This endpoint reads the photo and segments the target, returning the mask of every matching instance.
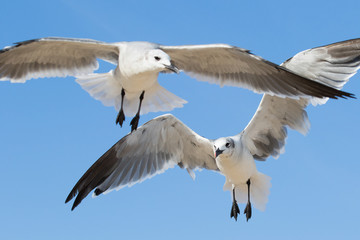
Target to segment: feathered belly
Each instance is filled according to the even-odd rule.
[[[225,176],[229,182],[236,185],[239,184],[243,184],[257,171],[255,163],[252,157],[253,156],[243,156],[240,158],[217,158],[217,164],[220,170]]]
[[[145,91],[149,89],[154,86],[157,82],[157,79],[158,75],[156,74],[149,74],[141,73],[143,74],[138,74],[130,76],[122,76],[120,77],[120,81],[124,89],[128,92],[136,93],[139,92]]]

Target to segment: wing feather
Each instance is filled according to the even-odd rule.
[[[13,46],[0,50],[0,80],[9,80],[13,82],[24,82],[30,78],[53,77],[78,76],[78,75],[91,73],[98,68],[98,58],[116,64],[118,61],[119,49],[117,45],[88,39],[55,38],[41,38],[17,43]]]
[[[348,93],[339,91],[296,74],[288,69],[263,59],[255,55],[244,49],[224,44],[213,44],[209,45],[169,46],[159,47],[168,54],[176,66],[191,76],[199,80],[218,84],[222,86],[227,85],[247,88],[258,93],[266,93],[270,95],[286,96],[291,97],[306,96],[338,98],[339,97],[350,97],[353,95]]]
[[[308,78],[322,83],[334,88],[341,89],[344,85],[360,68],[360,39],[353,39],[350,40],[339,42],[332,44],[314,48],[303,51],[297,54],[283,63],[282,65],[287,68],[298,74]]]
[[[242,139],[247,145],[254,158],[258,160],[265,160],[268,156],[278,157],[284,150],[285,141],[287,136],[287,126],[303,134],[308,132],[310,125],[305,109],[310,102],[323,104],[327,101],[320,101],[316,99],[306,99],[302,98],[298,99],[281,98],[265,94],[254,116],[242,133]],[[286,61],[281,65],[287,68],[314,81],[317,81],[337,89],[341,89],[360,68],[360,39],[353,39],[307,50],[297,54],[292,58]]]
[[[304,134],[308,132],[310,125],[305,109],[308,104],[308,99],[301,99],[297,100],[288,98],[282,98],[265,94],[262,99],[257,111],[248,125],[242,133],[242,140],[246,145],[256,160],[266,160],[270,155],[276,158],[284,151],[285,140],[287,136],[287,126]]]
[[[118,190],[125,186],[129,186],[141,182],[178,164],[189,171],[198,168],[204,168],[214,170],[218,170],[213,154],[213,146],[211,141],[198,135],[179,120],[170,114],[155,118],[120,140],[92,165],[76,184],[66,199],[66,203],[76,196],[72,209],[73,209],[95,188],[94,196],[98,195],[102,193],[108,193],[114,189]]]

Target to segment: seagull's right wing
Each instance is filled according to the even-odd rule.
[[[258,93],[266,93],[270,95],[283,96],[293,97],[292,98],[313,96],[321,98],[324,97],[334,98],[343,97],[353,97],[353,95],[348,93],[337,90],[317,82],[308,79],[295,73],[288,69],[268,61],[251,53],[247,50],[225,44],[210,44],[208,45],[161,46],[159,47],[168,54],[171,58],[176,67],[193,77],[203,81],[219,84],[247,88]]]
[[[94,195],[96,196],[104,192],[107,193],[114,189],[118,190],[125,186],[130,186],[136,183],[141,182],[151,177],[177,165],[188,170],[190,174],[193,174],[191,170],[197,168],[204,168],[212,170],[218,170],[214,157],[213,146],[211,141],[198,135],[179,120],[172,115],[168,114],[153,119],[120,140],[112,147],[92,165],[76,184],[66,199],[66,203],[76,196],[72,209],[73,209],[95,188]]]
[[[88,39],[56,38],[41,38],[17,43],[16,45],[0,50],[0,81],[9,80],[12,82],[24,82],[29,79],[33,78],[48,77],[55,77],[76,76],[91,73],[98,68],[97,58],[110,62],[117,65],[118,61],[119,48],[116,44],[112,44]]]
[[[265,94],[254,116],[248,125],[242,133],[242,139],[256,160],[264,160],[271,155],[277,157],[282,153],[287,135],[287,126],[304,134],[309,130],[310,124],[305,109],[309,102],[324,104],[326,101],[318,101],[318,99],[305,99],[301,98],[298,100],[286,98],[281,98]],[[325,84],[333,88],[341,89],[346,82],[360,69],[360,39],[353,39],[307,50],[296,54],[293,58],[289,59],[282,64],[286,68],[306,77]]]
[[[360,38],[335,43],[327,45],[306,50],[299,53],[284,62],[280,65],[300,75],[321,83],[325,84],[333,88],[341,89],[360,68]],[[328,99],[317,99],[315,98],[310,100],[312,104],[324,104]]]

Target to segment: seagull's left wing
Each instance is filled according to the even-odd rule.
[[[252,155],[258,160],[266,160],[270,155],[276,158],[283,152],[286,138],[287,136],[287,126],[304,134],[308,132],[310,125],[305,109],[308,104],[308,99],[300,99],[298,100],[286,98],[281,98],[265,94],[255,114],[250,122],[241,134],[241,139],[245,144]]]
[[[203,81],[225,85],[241,87],[247,88],[258,93],[266,93],[271,95],[295,97],[302,96],[327,97],[331,98],[344,97],[352,97],[352,94],[340,91],[298,75],[287,69],[264,59],[251,53],[247,50],[240,48],[224,44],[212,44],[208,45],[195,45],[173,46],[161,46],[159,47],[169,55],[176,66],[191,76]]]
[[[107,193],[114,189],[120,189],[125,186],[130,186],[136,183],[141,182],[178,164],[181,168],[186,168],[192,177],[194,177],[192,169],[200,168],[204,168],[212,170],[218,170],[215,160],[214,155],[213,145],[211,141],[198,135],[179,120],[172,115],[168,114],[153,119],[120,140],[112,147],[92,165],[76,184],[66,199],[66,203],[76,196],[72,209],[73,209],[95,188],[94,195],[96,196],[104,192]]]
[[[360,38],[335,43],[310,49],[300,52],[291,58],[285,61],[282,66],[304,77],[320,82],[337,89],[341,89],[348,81],[360,68]]]

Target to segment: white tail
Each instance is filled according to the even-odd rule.
[[[121,93],[122,87],[119,81],[116,81],[114,77],[113,70],[107,73],[95,74],[91,74],[77,77],[76,82],[80,84],[82,88],[90,94],[94,98],[102,102],[106,106],[116,106],[117,99],[121,100]]]
[[[271,177],[259,172],[250,177],[250,200],[253,206],[259,210],[264,211],[266,207],[268,201],[268,197],[270,193],[271,183]],[[235,189],[236,199],[238,203],[247,203],[248,199],[248,188],[246,183],[242,183],[244,184],[236,185]],[[224,186],[224,190],[228,190],[231,191],[231,185],[227,182]]]
[[[144,98],[141,109],[141,114],[145,114],[149,112],[169,111],[175,108],[179,108],[183,107],[183,104],[187,103],[187,101],[175,95],[167,90],[161,86],[157,82],[150,88],[145,91]],[[126,104],[126,108],[124,107],[125,114],[130,115],[134,115],[138,109],[139,99],[139,95],[134,96],[132,97],[125,95],[126,97],[124,104]]]
[[[122,85],[115,77],[112,70],[110,72],[99,74],[91,74],[78,77],[76,80],[81,86],[85,90],[93,97],[101,102],[106,106],[114,106],[117,111],[119,111],[121,106],[121,95]],[[141,109],[141,114],[145,114],[149,112],[165,111],[169,111],[177,107],[182,107],[187,102],[168,91],[162,87],[156,82],[150,89],[146,89]],[[128,116],[133,116],[137,112],[139,104],[139,99],[141,92],[133,93],[126,92],[124,100],[124,113]]]

